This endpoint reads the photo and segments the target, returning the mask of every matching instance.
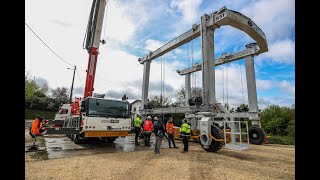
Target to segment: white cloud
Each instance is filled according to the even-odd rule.
[[[279,89],[280,87],[282,91],[286,93],[289,93],[289,95],[294,96],[295,96],[295,86],[294,84],[289,82],[289,81],[284,80],[280,82],[279,87]]]
[[[258,79],[257,81],[256,79],[256,85],[257,89],[268,90],[274,87],[271,85],[274,83],[270,80],[262,80]]]
[[[293,40],[285,39],[287,40],[277,41],[275,42],[270,45],[269,46],[269,51],[258,56],[259,61],[262,59],[266,58],[271,59],[272,62],[287,64],[294,64],[295,62],[295,42],[291,41]]]
[[[271,42],[279,39],[287,38],[291,36],[290,32],[294,30],[295,24],[295,1],[291,0],[262,0],[258,1],[253,1],[252,5],[246,6],[240,11],[245,15],[253,20],[265,33],[268,41]]]
[[[199,9],[202,0],[184,1],[173,0],[170,4],[166,1],[160,0],[133,0],[131,1],[109,1],[106,35],[108,39],[107,44],[100,47],[100,51],[96,73],[95,88],[96,93],[107,93],[115,95],[115,92],[126,93],[135,98],[141,97],[141,91],[143,71],[143,65],[138,63],[138,55],[145,50],[155,50],[163,45],[166,37],[180,34],[190,29],[192,24],[199,21],[201,13],[209,13],[219,9],[223,3],[229,4],[229,9],[236,10],[253,19],[266,34],[269,42],[269,51],[259,56],[271,57],[272,61],[290,64],[294,62],[294,41],[287,40],[294,25],[294,7],[293,3],[286,0],[280,1],[254,1],[250,4],[246,1],[210,3],[216,8]],[[88,52],[81,48],[92,1],[78,1],[74,0],[66,1],[58,0],[54,1],[34,0],[26,3],[26,21],[49,46],[70,63],[76,64],[81,81],[76,73],[75,82],[75,94],[82,96],[85,81],[88,58]],[[27,70],[31,70],[32,75],[47,80],[50,88],[54,88],[63,86],[69,88],[71,84],[73,71],[67,70],[68,66],[53,54],[26,28],[25,33],[25,62]],[[181,60],[188,57],[185,49],[179,48],[165,55],[166,62],[165,69],[166,73],[165,78],[167,90],[166,94],[174,98],[175,91],[184,85],[184,77],[177,74],[175,70],[184,68],[188,62],[182,63],[174,60]],[[236,50],[244,48],[245,43],[252,42],[250,38],[242,32],[230,27],[224,27],[215,31],[215,53],[223,52],[231,46]],[[231,63],[228,67],[228,89],[229,103],[235,106],[247,101],[246,79],[244,69],[242,73],[242,83],[240,74],[239,67]],[[261,90],[269,90],[279,86],[284,90],[277,93],[280,97],[266,98],[258,94],[259,104],[278,103],[290,103],[294,94],[294,85],[289,82],[274,82],[268,79],[261,80],[257,78],[257,88]],[[151,63],[150,84],[154,86],[150,89],[149,97],[160,93],[161,65],[157,59]],[[216,68],[216,91],[219,102],[223,101],[221,68]],[[201,50],[194,48],[194,61],[201,59]],[[197,72],[197,87],[202,86],[201,72]],[[289,92],[289,95],[280,102],[281,94]],[[227,93],[225,80],[224,87],[225,102]],[[140,50],[133,53],[133,47]],[[77,8],[69,9],[77,3]],[[262,5],[267,6],[261,10]],[[182,13],[182,18],[177,14]],[[199,37],[195,42],[200,42]]]
[[[129,18],[126,12],[127,12],[128,7],[127,5],[117,1],[109,1],[106,23],[104,25],[106,29],[106,36],[117,41],[119,41],[122,43],[130,42],[130,41],[138,27],[144,22],[142,21],[143,20],[135,22]],[[102,37],[104,33],[104,29],[102,32]],[[140,18],[143,19],[145,18]]]
[[[194,23],[194,21],[198,19],[198,9],[200,5],[202,2],[202,0],[172,0],[169,7],[176,8],[182,13],[183,18],[182,20],[186,23]]]
[[[164,45],[164,43],[160,41],[152,39],[147,39],[145,42],[145,49],[149,51],[154,51],[159,48],[163,45]]]

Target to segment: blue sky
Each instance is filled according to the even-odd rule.
[[[132,99],[141,99],[142,74],[143,66],[138,63],[138,58],[145,56],[148,51],[155,50],[174,38],[191,29],[192,24],[200,22],[200,16],[205,13],[209,14],[225,6],[229,9],[237,11],[252,19],[264,32],[267,38],[269,51],[255,57],[255,66],[259,107],[263,108],[272,104],[291,106],[295,101],[295,5],[293,0],[243,0],[239,1],[223,0],[123,0],[110,0],[108,5],[106,21],[102,35],[107,41],[107,45],[100,45],[100,52],[98,61],[95,85],[95,93],[106,93],[107,97],[119,98],[125,93]],[[82,44],[92,1],[84,0],[57,1],[41,0],[26,1],[25,12],[25,21],[46,43],[68,62],[77,66],[78,70],[74,86],[74,96],[82,96],[85,82],[85,70],[87,65],[88,55],[86,51],[82,49]],[[30,71],[39,84],[46,82],[52,88],[64,86],[70,88],[73,72],[67,69],[69,65],[60,60],[33,35],[26,26],[25,33],[26,57],[25,61],[26,69]],[[227,101],[226,93],[231,106],[237,106],[242,103],[247,103],[247,93],[244,60],[240,60],[216,68],[216,88],[217,100],[222,103]],[[184,77],[179,76],[175,71],[186,68],[191,65],[192,47],[194,62],[201,62],[200,37],[164,55],[165,62],[165,95],[170,97],[174,101],[176,92],[184,83]],[[215,30],[215,57],[219,57],[223,53],[231,53],[244,49],[245,44],[255,42],[249,36],[238,30],[228,26],[224,26]],[[150,87],[149,97],[160,94],[160,57],[151,63]],[[192,86],[201,87],[201,71],[192,76]]]

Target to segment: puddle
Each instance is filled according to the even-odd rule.
[[[130,136],[124,137],[120,137],[115,140],[114,143],[108,143],[105,141],[97,140],[93,140],[85,144],[76,144],[67,137],[66,136],[54,137],[45,137],[46,144],[46,148],[48,155],[48,159],[52,159],[68,157],[72,156],[85,155],[104,153],[128,152],[147,150],[155,149],[154,148],[155,137],[153,135],[150,139],[151,147],[145,147],[143,139],[139,139],[140,145],[135,145],[134,140],[134,136]],[[166,139],[162,143],[161,148],[168,148],[168,143]]]

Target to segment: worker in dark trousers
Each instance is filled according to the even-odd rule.
[[[190,137],[191,128],[189,124],[187,124],[187,120],[185,119],[184,118],[183,123],[180,128],[180,135],[183,141],[184,147],[183,151],[181,152],[184,153],[188,152],[188,141]]]
[[[153,133],[154,128],[153,124],[151,120],[151,118],[149,115],[145,121],[144,120],[143,127],[144,138],[145,142],[145,146],[151,146],[150,143],[150,138],[152,131]]]
[[[178,148],[175,143],[174,138],[174,133],[173,122],[173,118],[171,117],[170,116],[169,120],[166,125],[166,131],[168,135],[168,138],[169,148],[173,148],[171,146],[171,141],[172,143],[174,148]]]
[[[45,123],[46,121],[43,117],[38,115],[32,123],[31,127],[29,129],[30,131],[29,132],[30,136],[34,139],[33,146],[32,144],[31,148],[35,148],[36,147],[35,142],[36,144],[36,137],[40,135],[44,130],[45,129],[42,129],[44,121]]]
[[[141,131],[141,120],[139,116],[140,115],[137,115],[134,121],[135,135],[135,144],[138,145],[139,145],[138,139],[140,131]]]

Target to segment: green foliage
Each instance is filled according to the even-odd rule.
[[[179,106],[180,106],[180,107],[185,105],[185,89],[186,88],[182,87],[177,91],[176,96],[176,101],[172,106],[176,107]],[[191,90],[191,97],[194,96],[201,96],[202,92],[202,88],[196,87],[192,87]]]
[[[56,112],[49,111],[45,111],[33,109],[25,108],[25,119],[36,119],[34,118],[38,115],[40,115],[44,117],[47,119],[54,119],[55,113]]]
[[[30,109],[34,109],[48,111],[57,111],[60,105],[65,103],[68,102],[69,98],[68,89],[64,87],[61,88],[59,87],[53,90],[51,90],[52,94],[52,97],[49,97],[48,94],[49,88],[47,84],[39,85],[36,84],[35,80],[31,78],[31,75],[29,71],[25,71],[25,107]]]
[[[266,133],[269,133],[273,135],[289,136],[294,137],[295,133],[295,110],[287,107],[281,107],[277,105],[272,105],[264,109],[260,114],[260,120],[262,127]]]
[[[171,104],[171,99],[168,97],[159,96],[155,96],[149,100],[149,104],[153,105],[151,106],[155,108],[165,107],[169,107]]]
[[[291,145],[295,145],[295,137],[289,136],[282,136],[272,135],[270,139],[269,137],[270,144],[276,144]]]

